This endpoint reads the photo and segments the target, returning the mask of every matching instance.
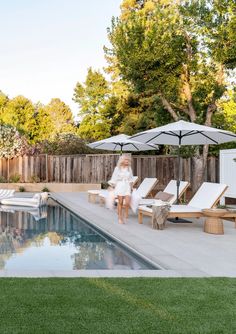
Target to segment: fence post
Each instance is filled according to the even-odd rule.
[[[45,155],[46,159],[45,157],[46,160],[45,161],[46,177],[46,183],[48,183],[48,154]]]
[[[7,158],[7,179],[9,182],[9,158]]]

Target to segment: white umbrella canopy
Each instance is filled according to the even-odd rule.
[[[215,144],[219,144],[228,142],[232,141],[236,141],[236,134],[231,132],[211,127],[205,126],[190,122],[182,121],[183,120],[175,122],[169,124],[139,133],[135,135],[131,136],[131,139],[139,141],[143,143],[156,145],[161,144],[177,146],[179,147],[178,154],[178,165],[177,188],[177,204],[179,199],[180,170],[180,147],[183,145],[196,145]]]
[[[153,144],[178,145],[196,145],[215,144],[219,144],[232,141],[236,141],[236,134],[231,132],[206,126],[201,125],[194,123],[183,121],[179,121],[139,133],[130,137],[132,138],[130,139],[139,141],[143,143]]]
[[[129,152],[136,151],[158,150],[157,149],[159,148],[157,146],[150,144],[141,143],[141,142],[133,140],[130,139],[130,136],[124,134],[120,134],[106,139],[94,142],[88,145],[90,148],[106,150],[115,151],[122,151],[120,152],[127,151],[131,151]]]

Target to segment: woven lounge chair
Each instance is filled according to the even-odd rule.
[[[170,212],[169,210],[168,218],[196,218],[203,217],[202,209],[207,209],[214,208],[228,187],[227,185],[223,184],[216,183],[204,182],[193,197],[190,202],[186,205],[171,205]],[[141,225],[143,221],[143,215],[147,215],[147,211],[149,211],[149,216],[153,216],[151,215],[152,210],[153,209],[141,206],[140,205],[138,213],[138,220]]]

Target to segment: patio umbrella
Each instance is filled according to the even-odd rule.
[[[121,153],[124,151],[141,151],[152,150],[156,150],[159,148],[158,147],[152,144],[148,144],[142,143],[138,141],[132,140],[131,141],[130,136],[124,134],[120,134],[106,139],[94,142],[88,145],[90,148],[106,150],[115,151],[121,151]]]
[[[180,149],[182,145],[196,145],[215,144],[219,144],[232,141],[236,141],[236,134],[231,132],[206,126],[201,125],[194,123],[184,121],[180,121],[174,122],[166,125],[142,132],[132,136],[131,137],[132,140],[136,140],[148,144],[153,144],[157,145],[160,144],[173,145],[178,146],[178,164],[177,187],[177,204],[178,202],[179,193],[180,175]]]

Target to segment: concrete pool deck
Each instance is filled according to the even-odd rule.
[[[115,239],[131,248],[133,250],[161,268],[163,270],[121,271],[106,270],[87,272],[75,273],[75,276],[94,276],[110,277],[114,276],[125,277],[141,276],[158,277],[236,277],[236,229],[233,222],[224,221],[225,235],[214,235],[203,232],[203,219],[192,219],[193,223],[182,223],[178,224],[167,222],[166,228],[161,231],[152,229],[150,223],[150,218],[144,218],[144,224],[138,224],[137,216],[131,213],[126,225],[118,225],[116,212],[107,209],[96,204],[88,203],[87,197],[87,193],[53,193],[52,197],[63,205]]]
[[[127,224],[123,225],[118,224],[116,212],[107,209],[96,204],[88,203],[87,197],[87,193],[82,193],[76,192],[70,193],[66,192],[64,193],[54,193],[50,196],[79,216],[87,221],[93,226],[107,234],[119,242],[160,268],[162,270],[104,270],[36,271],[20,271],[0,270],[0,277],[236,277],[236,229],[233,222],[224,221],[224,235],[218,235],[208,234],[203,232],[203,219],[193,219],[191,224],[187,223],[182,223],[176,224],[167,222],[165,230],[152,230],[149,217],[144,217],[144,222],[142,225],[138,224],[138,217],[131,212]]]

